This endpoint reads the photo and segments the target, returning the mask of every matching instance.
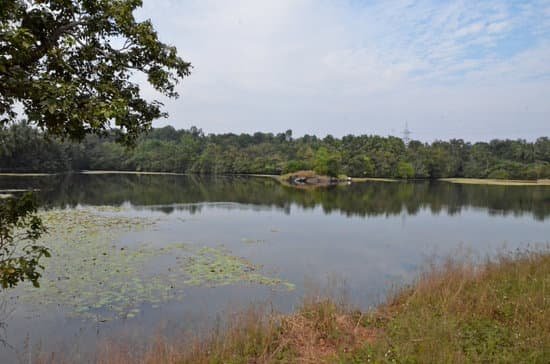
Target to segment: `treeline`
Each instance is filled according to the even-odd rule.
[[[146,171],[211,174],[279,174],[312,169],[321,174],[334,175],[344,174],[355,177],[419,178],[429,179],[455,177],[512,179],[535,179],[550,178],[550,138],[542,137],[533,142],[522,140],[493,140],[489,142],[470,143],[459,139],[429,143],[411,141],[407,146],[400,138],[369,135],[319,138],[310,134],[294,139],[290,130],[283,133],[225,134],[205,134],[195,127],[183,130],[177,130],[170,126],[154,129],[139,140],[135,148],[128,149],[116,143],[114,135],[103,138],[88,136],[83,143],[75,144],[49,138],[36,129],[22,123],[0,130],[0,172],[54,172],[88,170],[113,170]]]

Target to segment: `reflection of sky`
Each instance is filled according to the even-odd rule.
[[[398,282],[410,279],[429,258],[446,256],[460,250],[483,256],[504,248],[509,250],[535,243],[549,243],[550,225],[527,216],[511,216],[489,215],[486,210],[466,208],[459,214],[433,213],[426,207],[414,215],[375,216],[366,218],[346,216],[338,212],[327,214],[320,208],[304,209],[292,204],[288,214],[278,209],[259,209],[255,206],[232,204],[204,204],[199,215],[181,209],[169,215],[142,209],[137,214],[162,216],[165,221],[160,229],[154,232],[155,239],[173,242],[175,238],[185,242],[203,245],[224,245],[235,254],[243,256],[288,280],[297,283],[300,288],[305,279],[323,283],[330,274],[345,279],[355,297],[365,305],[374,304],[391,282]],[[244,244],[243,240],[261,241],[253,244]]]

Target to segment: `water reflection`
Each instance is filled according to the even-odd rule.
[[[55,207],[72,207],[79,204],[96,205],[121,205],[125,203],[170,214],[175,210],[184,210],[194,213],[200,213],[205,203],[225,203],[219,205],[231,209],[239,208],[238,204],[252,205],[261,208],[278,209],[287,214],[291,212],[291,206],[295,205],[305,209],[312,209],[320,206],[326,214],[339,212],[349,216],[369,216],[409,214],[416,215],[421,209],[428,209],[434,214],[445,213],[450,215],[459,214],[465,208],[485,209],[489,215],[514,215],[531,214],[538,220],[545,220],[550,214],[550,188],[546,186],[489,186],[461,185],[442,182],[426,182],[392,183],[372,182],[304,191],[283,186],[269,178],[238,177],[218,176],[132,175],[125,174],[93,175],[71,174],[42,177],[0,177],[0,186],[4,189],[27,188],[40,189],[40,194],[46,206]]]
[[[115,320],[99,323],[70,318],[64,305],[41,306],[42,315],[22,304],[20,299],[12,301],[13,315],[4,319],[0,304],[0,342],[3,327],[14,350],[0,345],[0,363],[17,361],[17,353],[26,353],[27,342],[62,352],[75,351],[83,355],[92,355],[99,340],[128,335],[145,340],[155,334],[160,322],[170,322],[169,331],[215,321],[218,314],[228,307],[244,307],[255,302],[268,302],[279,311],[291,312],[307,287],[308,281],[323,284],[327,276],[341,277],[347,284],[351,300],[360,307],[368,308],[382,300],[388,288],[413,279],[428,257],[446,257],[463,247],[484,256],[504,247],[511,250],[533,243],[548,243],[549,227],[545,220],[550,214],[550,187],[521,187],[458,185],[440,182],[368,183],[306,191],[285,187],[268,178],[155,175],[84,175],[77,174],[42,177],[0,177],[0,189],[38,189],[45,206],[52,208],[85,205],[131,206],[120,210],[125,217],[151,218],[156,222],[154,228],[131,232],[117,238],[115,244],[130,245],[154,242],[154,246],[161,248],[182,242],[194,247],[220,247],[259,266],[265,274],[296,284],[296,290],[287,292],[256,285],[238,284],[221,287],[185,287],[184,300],[164,302],[158,309],[143,303],[135,320]],[[108,208],[105,216],[118,215],[117,209]]]
[[[9,303],[9,299],[2,295],[0,298],[0,348],[9,349],[14,349],[10,344],[7,339],[7,330],[8,326],[7,324],[13,311],[13,307]]]

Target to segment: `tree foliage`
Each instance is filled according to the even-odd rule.
[[[331,153],[327,148],[323,146],[318,149],[315,156],[314,165],[314,171],[319,174],[334,177],[338,176],[340,169],[340,154],[333,152]]]
[[[178,97],[175,87],[178,81],[189,75],[191,66],[177,55],[176,48],[165,44],[160,41],[150,21],[139,22],[134,18],[133,11],[142,5],[141,0],[1,0],[0,5],[0,156],[3,169],[19,170],[23,164],[25,170],[66,170],[85,166],[89,157],[81,146],[63,142],[63,140],[82,141],[91,133],[132,146],[140,135],[151,129],[152,120],[167,115],[161,109],[162,103],[143,98],[134,75],[145,75],[149,83],[154,89],[168,97]],[[38,286],[40,258],[49,255],[48,249],[34,243],[44,230],[40,220],[34,213],[36,208],[34,199],[30,196],[0,201],[0,282],[4,288],[13,286],[26,279]],[[119,144],[105,143],[102,164],[109,168],[119,167],[118,158],[126,152]],[[27,121],[23,124],[16,124],[23,114]]]
[[[368,135],[333,137],[321,139],[314,136],[290,137],[291,133],[218,134],[205,135],[200,129],[177,130],[170,126],[154,129],[148,135],[140,137],[134,150],[127,150],[118,144],[114,135],[102,139],[90,135],[80,145],[53,140],[45,142],[38,131],[22,123],[0,133],[0,140],[6,141],[0,149],[0,171],[75,171],[85,169],[151,171],[208,174],[277,174],[312,169],[321,174],[336,176],[342,173],[354,177],[412,178],[431,179],[447,177],[533,179],[550,178],[550,139],[542,137],[533,142],[522,140],[494,140],[490,142],[469,143],[459,139],[429,143],[411,141],[407,148],[400,138]]]
[[[150,129],[152,120],[166,115],[161,109],[161,102],[149,101],[140,96],[139,85],[130,78],[135,72],[145,74],[150,84],[158,91],[170,97],[178,97],[174,87],[178,81],[189,74],[191,65],[177,56],[176,48],[160,42],[150,21],[137,22],[132,12],[141,5],[141,0],[3,0],[0,4],[0,127],[18,118],[15,105],[20,104],[29,123],[46,130],[52,135],[81,141],[88,133],[103,134],[111,127],[118,131],[116,137],[126,143],[132,143],[141,133]]]
[[[14,198],[0,199],[0,283],[3,288],[13,287],[21,281],[30,280],[34,286],[39,287],[38,279],[42,276],[38,268],[43,268],[39,263],[41,256],[49,257],[50,253],[47,247],[37,244],[37,240],[46,230],[42,223],[41,219],[35,214],[36,210],[36,202],[35,197],[31,194],[27,194],[20,198]]]

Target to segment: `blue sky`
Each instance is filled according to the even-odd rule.
[[[455,137],[470,140],[487,140],[493,138],[533,138],[550,134],[550,0],[516,1],[493,0],[461,1],[255,0],[144,0],[144,7],[137,13],[140,19],[151,18],[162,40],[177,46],[179,53],[194,65],[193,73],[180,87],[181,99],[164,100],[170,119],[157,121],[156,126],[171,124],[183,129],[195,124],[207,132],[241,132],[293,130],[295,135],[311,134],[324,135],[366,134],[399,135],[407,121],[415,138],[428,141]],[[143,87],[147,97],[159,97],[149,88]]]

